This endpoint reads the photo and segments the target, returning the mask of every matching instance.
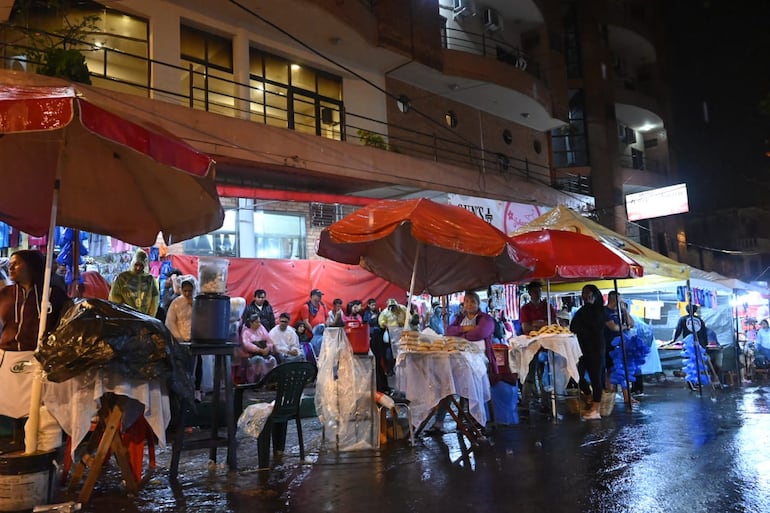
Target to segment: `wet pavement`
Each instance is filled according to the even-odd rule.
[[[114,463],[105,471],[84,511],[107,513],[130,512],[361,512],[371,513],[388,512],[553,512],[770,512],[770,386],[749,385],[713,391],[707,388],[702,396],[686,389],[681,379],[648,383],[640,404],[628,412],[620,400],[611,416],[586,423],[563,408],[564,418],[556,424],[534,411],[518,425],[496,428],[478,448],[470,452],[463,449],[467,443],[454,432],[438,436],[420,436],[413,450],[405,441],[390,442],[380,450],[338,453],[321,444],[321,429],[317,419],[304,419],[306,459],[301,463],[294,427],[290,425],[286,453],[271,471],[257,470],[256,440],[243,436],[239,437],[239,471],[230,473],[223,465],[225,450],[220,450],[219,465],[209,464],[207,451],[183,452],[177,484],[167,480],[171,448],[158,452],[158,466],[136,496],[127,496]]]

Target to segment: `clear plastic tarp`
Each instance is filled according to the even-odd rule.
[[[374,400],[375,386],[374,369],[375,364],[373,355],[354,355],[343,328],[326,328],[318,360],[318,374],[315,398],[315,406],[324,430],[326,444],[335,444],[338,451],[363,450],[377,448],[379,439],[376,406]]]

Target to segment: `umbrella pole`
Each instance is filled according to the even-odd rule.
[[[54,238],[60,188],[60,181],[58,175],[54,185],[51,213],[46,250],[46,262],[40,312],[37,349],[41,346],[46,331],[51,284],[51,270],[53,263]],[[40,408],[42,400],[42,392],[43,370],[39,361],[34,357],[32,361],[33,371],[29,417],[25,426],[25,449],[24,454],[32,454],[37,451],[38,443],[38,432],[40,421]]]
[[[549,372],[551,380],[552,391],[551,392],[551,406],[553,421],[555,424],[558,420],[556,392],[556,382],[555,363],[555,359],[552,351],[549,349],[547,354],[549,366]],[[548,326],[552,322],[551,318],[550,301],[550,279],[546,279],[546,289],[547,297],[546,301],[547,305],[547,314]]]
[[[416,275],[419,257],[422,244],[418,242],[415,255],[415,258],[412,271],[410,286],[407,302],[407,309],[405,321],[404,326],[404,330],[408,330],[411,316],[411,303],[414,292],[415,283],[416,279]]]
[[[693,319],[694,315],[693,313],[692,290],[689,278],[686,283],[687,287],[687,300],[689,308],[689,317],[692,337],[693,339],[693,351],[695,354],[696,371],[698,382],[698,389],[701,396],[703,395],[703,389],[700,370],[700,351],[699,347],[700,345],[697,334],[694,330],[695,327]]]
[[[743,383],[741,375],[741,368],[739,354],[740,349],[739,330],[739,323],[738,298],[738,293],[737,289],[733,289],[733,295],[732,295],[734,322],[735,357],[737,380],[739,385]],[[744,351],[744,361],[748,364],[748,360]]]
[[[624,402],[627,408],[631,408],[630,381],[628,372],[627,357],[623,329],[623,323],[622,310],[620,304],[618,289],[617,284],[617,279],[614,279],[613,282],[616,300],[616,310],[618,315],[618,319],[620,323],[620,329],[619,336],[620,334],[621,347],[624,369],[624,374],[626,389],[626,393],[624,393]]]

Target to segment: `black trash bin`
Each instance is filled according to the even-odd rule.
[[[229,333],[230,300],[229,296],[218,294],[199,294],[194,299],[193,304],[191,334],[193,342],[209,343],[216,342],[224,342],[228,340]]]

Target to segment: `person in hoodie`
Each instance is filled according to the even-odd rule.
[[[253,315],[256,314],[260,317],[260,323],[268,332],[276,326],[276,318],[272,306],[266,298],[266,291],[263,289],[257,289],[254,293],[254,300],[248,305],[246,307],[242,315],[242,322],[245,323],[245,321]]]
[[[119,274],[115,279],[110,290],[109,301],[126,305],[134,309],[154,317],[157,313],[160,300],[159,288],[155,279],[148,271],[148,255],[143,249],[137,249],[131,263],[130,269]]]
[[[31,384],[33,375],[31,361],[38,342],[40,317],[44,307],[48,312],[46,323],[46,332],[53,330],[57,326],[62,311],[68,299],[65,293],[57,287],[51,287],[47,306],[42,304],[45,266],[45,257],[37,250],[21,250],[13,253],[10,258],[8,269],[9,284],[0,282],[0,363],[0,383],[4,392],[0,396],[0,415],[16,418],[23,418],[29,413]]]
[[[432,314],[429,321],[429,327],[435,332],[440,335],[444,335],[444,322],[443,318],[444,310],[441,304],[435,301],[432,305]]]

